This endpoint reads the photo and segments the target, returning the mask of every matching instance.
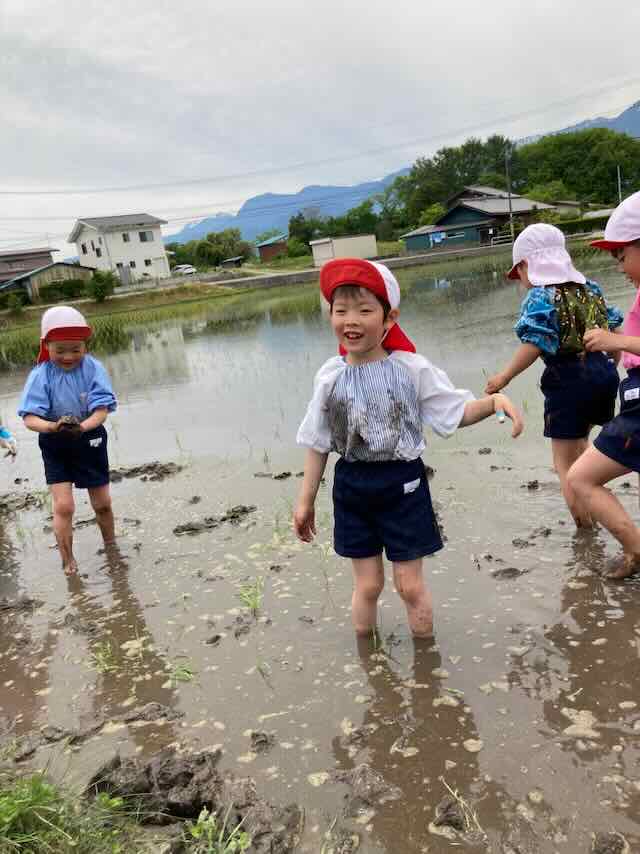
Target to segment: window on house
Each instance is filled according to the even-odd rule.
[[[130,236],[128,232],[123,232],[122,235],[123,242],[130,242]]]
[[[98,238],[98,242],[101,246],[103,242],[102,239],[102,238],[100,235]]]
[[[87,247],[85,243],[82,243],[81,246],[82,254],[86,255],[87,253]]]
[[[95,253],[95,247],[96,249],[94,241],[92,239],[91,244],[92,249]]]
[[[148,267],[152,266],[152,260],[150,259],[145,259],[144,262],[145,266]]]
[[[152,242],[154,238],[152,231],[140,231],[139,234],[140,242]]]
[[[122,269],[123,267],[123,263],[121,262],[117,262],[116,265],[117,269]]]
[[[137,268],[136,267],[136,262],[133,260],[132,259],[129,263],[129,267],[133,269]]]
[[[99,246],[96,250],[96,255],[97,257],[101,257],[102,255],[102,251],[100,247]]]

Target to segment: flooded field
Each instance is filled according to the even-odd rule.
[[[616,547],[604,533],[575,535],[551,467],[550,446],[543,437],[538,365],[512,383],[507,391],[526,413],[526,432],[514,443],[507,426],[492,420],[443,440],[429,436],[425,461],[436,470],[430,485],[448,543],[425,567],[435,600],[435,643],[414,644],[390,580],[382,598],[380,640],[356,643],[350,623],[351,567],[331,551],[330,467],[318,501],[319,537],[312,547],[295,542],[289,524],[303,455],[293,440],[309,397],[314,371],[336,348],[314,290],[296,290],[291,311],[259,311],[237,324],[219,324],[206,313],[133,330],[128,348],[104,358],[121,405],[108,424],[112,467],[124,470],[112,487],[122,555],[105,559],[86,499],[78,492],[76,552],[82,572],[76,580],[63,577],[53,542],[37,440],[14,416],[26,370],[3,376],[2,412],[21,443],[16,464],[3,460],[4,489],[15,497],[0,508],[0,709],[1,759],[24,769],[48,767],[51,774],[81,787],[114,755],[147,757],[172,744],[182,752],[221,749],[220,767],[254,779],[259,793],[275,804],[299,806],[299,852],[390,854],[468,850],[509,854],[640,851],[640,700],[637,693],[640,646],[640,582],[604,583],[596,572]],[[399,277],[405,287],[402,323],[423,353],[476,395],[516,346],[511,327],[522,295],[495,276],[476,276],[454,281],[429,279],[427,270],[410,270]],[[610,300],[627,310],[634,294],[622,277],[606,268],[596,274]],[[638,482],[630,479],[614,487],[638,517]],[[177,464],[168,469],[129,470],[154,461]]]

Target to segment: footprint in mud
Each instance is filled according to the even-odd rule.
[[[509,580],[521,577],[523,575],[531,571],[527,569],[520,569],[516,567],[504,567],[492,571],[491,574],[494,579],[501,580]]]

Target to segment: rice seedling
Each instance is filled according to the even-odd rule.
[[[90,657],[93,668],[100,673],[107,673],[117,669],[114,651],[110,641],[106,640],[96,642],[92,648]]]
[[[264,579],[261,575],[251,582],[244,583],[240,588],[237,596],[245,607],[249,609],[255,618],[261,607],[263,597]]]
[[[196,822],[189,821],[184,832],[184,841],[189,844],[189,850],[197,854],[234,854],[248,850],[252,841],[248,833],[242,829],[243,819],[232,828],[229,827],[229,818],[233,809],[232,803],[221,819],[205,807],[201,811]]]
[[[464,833],[476,832],[486,839],[486,835],[480,823],[476,812],[470,806],[460,794],[457,789],[451,788],[442,775],[439,779],[452,797],[458,805],[464,822]]]
[[[169,679],[173,687],[175,687],[180,683],[188,683],[194,680],[196,672],[189,662],[180,663],[176,662],[172,665],[170,665],[169,674]]]

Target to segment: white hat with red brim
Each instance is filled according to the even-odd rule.
[[[596,248],[608,251],[613,251],[640,240],[640,192],[636,192],[623,201],[614,211],[609,218],[605,230],[604,239],[592,241],[590,245]]]
[[[507,275],[508,279],[519,279],[518,266],[522,261],[527,261],[527,277],[533,286],[543,287],[567,283],[586,284],[586,277],[574,267],[572,260],[566,248],[565,236],[561,230],[552,225],[544,223],[536,223],[525,227],[513,244],[513,266]]]

